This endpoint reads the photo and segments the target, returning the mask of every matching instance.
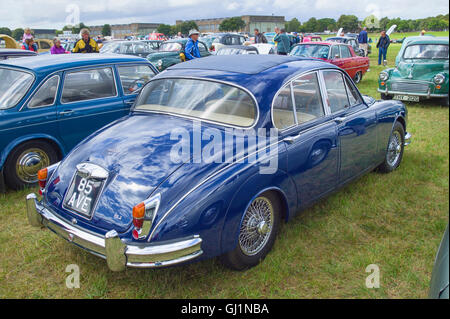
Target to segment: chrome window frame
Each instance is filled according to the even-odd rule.
[[[61,81],[61,78],[59,74],[55,74],[51,76],[49,76],[42,81],[40,85],[36,88],[27,100],[25,104],[28,109],[37,109],[46,107],[55,106],[57,101],[58,93]],[[55,77],[58,77],[58,82],[54,98],[53,103],[45,105],[36,106],[34,107],[30,106],[30,104],[33,99],[42,87],[49,81]]]
[[[125,65],[117,64],[115,66],[117,69],[118,76],[124,97],[129,96],[136,95],[136,97],[143,88],[137,92],[133,92],[129,94],[126,94],[124,90],[123,84],[120,75],[120,70],[118,70],[122,67],[123,67],[144,66],[149,68],[153,73],[155,75],[151,78],[153,79],[158,73],[155,73],[155,71],[150,64],[146,64],[140,63],[142,64],[136,63],[137,64],[130,63],[129,65]],[[149,83],[151,81],[150,79]],[[147,81],[146,85],[148,83]]]
[[[60,96],[59,101],[61,105],[72,105],[70,104],[85,102],[105,99],[109,99],[119,97],[119,91],[117,87],[116,79],[117,79],[114,66],[118,65],[116,64],[112,64],[104,67],[93,66],[95,67],[87,66],[89,67],[82,67],[78,69],[74,70],[64,70],[64,80]],[[105,68],[110,68],[112,72],[112,78],[114,85],[115,91],[115,95],[97,98],[81,100],[77,101],[68,102],[64,103],[63,100],[63,96],[64,88],[66,84],[66,80],[67,74],[72,73],[82,72],[85,71],[103,69],[107,69]]]
[[[260,113],[259,104],[254,95],[246,88],[237,84],[226,81],[208,78],[197,77],[181,76],[170,76],[168,77],[164,77],[153,79],[146,84],[141,90],[141,92],[146,88],[144,87],[148,85],[153,81],[169,79],[182,79],[197,80],[218,83],[227,85],[235,87],[242,90],[248,94],[252,99],[256,110],[256,114],[255,119],[251,126],[246,127],[220,122],[214,121],[186,115],[169,112],[156,111],[150,110],[136,110],[136,103],[130,111],[135,112],[144,112],[162,114],[166,114],[180,117],[207,123],[240,129],[244,129],[246,130],[251,129],[255,127],[259,121],[260,117]]]
[[[339,110],[335,112],[332,112],[329,104],[328,93],[326,90],[327,89],[325,80],[323,74],[324,72],[328,72],[331,71],[336,72],[340,74],[342,78],[343,81],[345,77],[345,76],[344,72],[338,69],[325,69],[320,71],[323,81],[324,89],[323,91],[326,98],[327,103],[326,103],[330,113],[329,115],[332,115],[337,114],[346,110],[348,110],[352,108],[352,105],[351,107],[349,97],[348,95],[347,86],[345,82],[343,83],[344,85],[345,90],[347,98],[348,104],[349,106],[346,108]]]

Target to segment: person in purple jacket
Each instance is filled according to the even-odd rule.
[[[71,53],[67,51],[61,46],[61,42],[59,38],[54,38],[53,41],[53,45],[50,50],[51,54],[62,54]]]

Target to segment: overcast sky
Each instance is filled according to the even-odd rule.
[[[0,27],[18,28],[28,26],[34,28],[53,28],[60,29],[69,21],[73,21],[79,8],[80,21],[88,25],[95,25],[140,22],[150,22],[172,24],[178,19],[184,20],[206,18],[229,17],[247,14],[260,15],[282,15],[288,20],[296,16],[303,23],[311,17],[321,18],[330,17],[337,19],[341,14],[354,14],[362,20],[372,13],[380,17],[423,18],[440,14],[447,14],[449,10],[448,0],[434,0],[430,1],[416,0],[327,0],[166,0],[123,0],[119,1],[107,0],[77,0],[73,1],[55,0],[1,0],[0,11]]]

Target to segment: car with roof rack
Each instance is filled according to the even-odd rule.
[[[229,55],[208,57],[178,64],[155,76],[142,90],[130,114],[103,128],[84,140],[63,160],[39,172],[42,198],[32,193],[27,196],[27,214],[30,225],[46,227],[69,242],[105,259],[110,270],[121,271],[127,267],[148,268],[178,265],[218,256],[227,267],[240,270],[255,266],[268,254],[275,240],[282,221],[289,221],[300,211],[358,177],[375,169],[389,173],[399,166],[411,136],[407,132],[407,111],[404,104],[398,101],[377,101],[361,94],[346,73],[334,65],[319,60],[275,55]]]

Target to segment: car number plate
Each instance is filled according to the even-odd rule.
[[[92,216],[95,205],[103,186],[104,180],[98,180],[91,178],[86,178],[82,176],[77,172],[73,179],[71,184],[65,197],[64,203],[64,207],[69,209],[84,216],[89,218]]]
[[[393,99],[404,101],[406,101],[419,102],[419,98],[418,96],[404,95],[394,95]]]

